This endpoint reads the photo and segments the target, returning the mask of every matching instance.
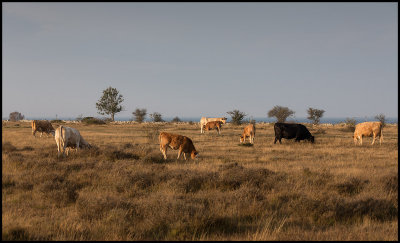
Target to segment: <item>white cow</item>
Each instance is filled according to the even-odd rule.
[[[219,121],[223,123],[221,124],[226,124],[226,122],[227,118],[223,117],[219,118],[212,118],[202,117],[200,121],[201,133],[204,133],[203,128],[208,122],[215,121]]]
[[[69,148],[75,148],[77,152],[78,148],[88,148],[93,147],[88,143],[86,142],[80,134],[78,130],[74,128],[64,126],[60,125],[55,131],[55,139],[57,144],[58,152],[58,157],[60,156],[60,152],[62,152],[64,157],[65,157],[65,152],[66,152],[68,156]]]

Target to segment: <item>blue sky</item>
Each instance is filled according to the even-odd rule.
[[[41,117],[45,118],[91,116],[102,117],[97,111],[95,103],[99,100],[103,90],[110,86],[117,88],[124,97],[123,110],[116,117],[132,117],[132,112],[137,108],[146,108],[148,113],[159,112],[165,117],[230,116],[225,112],[237,109],[253,117],[267,117],[267,112],[276,105],[285,106],[296,112],[295,117],[307,117],[306,110],[310,107],[325,110],[324,117],[358,117],[373,116],[382,113],[389,117],[398,117],[398,3],[391,2],[381,3],[272,3],[266,2],[240,3],[236,2],[170,3],[119,2],[77,3],[70,2],[58,3],[2,2],[3,29],[2,51],[2,117],[8,117],[9,112],[18,111],[27,117]]]

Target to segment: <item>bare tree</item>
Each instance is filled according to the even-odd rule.
[[[318,125],[320,122],[320,118],[324,115],[322,114],[326,111],[318,109],[314,109],[310,107],[307,111],[308,115],[310,115],[306,118],[310,120],[311,120],[314,125]]]
[[[291,110],[287,107],[278,106],[274,106],[268,113],[268,117],[275,117],[277,118],[277,122],[285,122],[288,117],[294,115],[295,112]]]
[[[382,123],[382,127],[384,127],[386,124],[386,118],[384,114],[382,113],[381,113],[377,115],[376,114],[375,119],[376,119]]]
[[[147,114],[147,110],[145,109],[138,109],[138,108],[132,113],[135,117],[135,121],[139,123],[142,123],[144,121],[145,117]]]
[[[9,115],[9,120],[12,121],[17,121],[25,119],[24,118],[24,114],[23,116],[20,112],[14,111],[16,112],[11,112]]]
[[[151,114],[150,115],[150,116],[154,123],[155,122],[163,122],[164,120],[162,119],[162,115],[160,113],[156,112],[155,112]]]

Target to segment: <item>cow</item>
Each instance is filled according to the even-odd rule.
[[[275,136],[274,145],[278,139],[280,144],[282,138],[288,139],[292,139],[295,138],[295,142],[300,142],[300,140],[307,140],[311,142],[312,143],[314,143],[314,138],[309,131],[305,126],[301,124],[297,124],[293,123],[294,124],[286,123],[275,123],[274,126]]]
[[[166,154],[168,146],[169,147],[175,150],[179,149],[177,159],[179,159],[181,154],[183,153],[185,161],[186,159],[186,153],[190,153],[192,159],[195,159],[198,153],[195,148],[191,139],[185,136],[170,133],[164,132],[160,132],[159,138],[160,146],[160,151],[161,151],[163,155],[165,160],[167,159],[167,154]]]
[[[57,144],[58,152],[58,157],[60,156],[60,152],[63,152],[62,153],[65,158],[65,151],[68,154],[70,148],[76,149],[76,151],[80,148],[91,148],[92,146],[87,142],[85,140],[80,134],[80,133],[77,129],[60,125],[55,131],[55,140]]]
[[[220,134],[221,126],[222,122],[220,121],[213,121],[209,122],[206,122],[208,123],[204,126],[204,130],[207,131],[211,130],[215,128],[216,129],[218,134]]]
[[[40,138],[41,137],[42,137],[44,131],[47,135],[47,137],[50,133],[53,137],[54,136],[55,130],[51,123],[49,121],[45,120],[34,120],[31,122],[32,132],[33,136],[35,136],[36,132],[41,132]]]
[[[255,126],[254,124],[250,124],[245,127],[243,132],[240,138],[240,143],[244,143],[247,137],[249,137],[249,140],[251,144],[254,144],[255,133],[256,131]]]
[[[358,140],[360,140],[360,145],[362,145],[362,137],[364,136],[369,137],[373,137],[372,144],[370,145],[373,145],[377,136],[379,136],[379,139],[380,145],[383,141],[382,127],[383,127],[381,122],[364,122],[356,125],[353,137],[355,145],[357,145]]]
[[[202,117],[200,121],[201,133],[204,133],[203,128],[207,123],[207,122],[214,121],[220,121],[223,123],[221,124],[226,124],[226,122],[227,118],[223,117],[219,118],[212,118]]]

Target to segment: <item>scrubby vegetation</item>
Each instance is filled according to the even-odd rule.
[[[72,124],[88,142],[95,145],[94,149],[71,151],[69,157],[57,159],[57,149],[53,138],[36,138],[31,135],[30,126],[21,122],[20,128],[13,125],[2,126],[2,240],[398,240],[398,125],[385,125],[383,145],[353,146],[352,131],[342,131],[340,127],[327,127],[324,134],[316,134],[315,144],[303,142],[297,143],[283,139],[281,144],[273,144],[273,124],[256,124],[257,134],[254,146],[238,146],[239,138],[244,126],[232,126],[226,123],[222,134],[217,137],[204,136],[196,123],[179,124],[167,123],[163,124],[141,123],[125,125],[108,124],[104,126]],[[169,150],[166,162],[162,157],[157,139],[160,130],[189,136],[200,153],[198,160],[176,160],[177,150]],[[317,130],[310,128],[312,135]]]

